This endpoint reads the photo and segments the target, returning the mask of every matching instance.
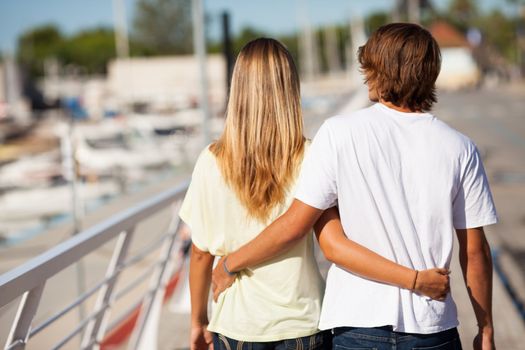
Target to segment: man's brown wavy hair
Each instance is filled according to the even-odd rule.
[[[441,56],[439,46],[428,30],[418,25],[409,23],[392,23],[383,26],[373,33],[365,45],[360,47],[358,53],[358,59],[367,84],[378,93],[378,97],[397,106],[420,112],[428,111],[437,100],[435,83],[440,71],[441,63]]]

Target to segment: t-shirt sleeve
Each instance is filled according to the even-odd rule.
[[[321,127],[314,138],[305,156],[296,189],[295,198],[308,205],[316,208],[324,210],[337,204],[337,192],[336,171],[337,157],[328,123],[326,121]]]
[[[477,148],[472,144],[463,172],[458,191],[453,203],[453,224],[456,229],[463,229],[480,227],[496,223],[498,221],[496,210],[486,174]]]
[[[210,199],[207,193],[208,191],[206,177],[207,162],[209,161],[208,151],[204,150],[198,158],[193,171],[190,184],[179,211],[180,218],[187,224],[190,229],[192,242],[197,248],[203,251],[208,252],[210,248],[211,237],[212,233],[209,227],[209,221],[207,216]]]

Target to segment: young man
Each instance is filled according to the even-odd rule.
[[[339,116],[328,119],[319,130],[306,156],[293,203],[290,209],[252,241],[221,260],[214,271],[215,297],[234,281],[229,272],[242,270],[267,260],[289,249],[315,225],[323,251],[334,264],[329,271],[319,328],[333,330],[335,347],[355,348],[398,349],[428,348],[437,349],[460,349],[456,306],[450,294],[442,301],[432,300],[409,291],[362,278],[343,269],[345,259],[353,259],[339,249],[340,238],[323,237],[324,228],[336,222],[327,217],[315,224],[325,210],[337,204],[345,234],[351,239],[387,258],[417,270],[449,266],[452,254],[454,228],[459,241],[461,266],[480,330],[474,341],[474,349],[495,349],[491,306],[492,290],[492,262],[482,226],[497,223],[496,212],[481,159],[473,142],[428,113],[436,99],[435,84],[440,68],[439,47],[428,31],[415,24],[395,23],[379,28],[359,51],[359,60],[368,85],[370,99],[377,104],[346,116]]]

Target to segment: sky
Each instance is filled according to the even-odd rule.
[[[233,32],[237,33],[242,28],[248,26],[260,29],[271,34],[289,33],[295,31],[300,26],[299,9],[303,4],[303,11],[308,17],[312,25],[317,26],[328,24],[343,23],[356,15],[361,15],[380,10],[387,11],[391,9],[394,0],[203,0],[205,9],[211,20],[208,32],[211,38],[218,38],[220,34],[219,15],[225,10],[230,12]],[[0,53],[15,53],[17,39],[24,31],[39,25],[52,23],[57,25],[62,32],[67,35],[73,34],[83,29],[87,29],[99,26],[113,26],[112,0],[0,0]],[[484,11],[497,7],[510,11],[506,0],[476,0]],[[132,22],[136,0],[124,0],[128,22]],[[441,7],[447,4],[448,0],[436,0],[433,2]]]

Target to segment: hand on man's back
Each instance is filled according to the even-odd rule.
[[[227,257],[221,257],[213,271],[212,276],[212,286],[213,298],[215,302],[217,302],[219,295],[233,284],[234,280],[235,282],[236,275],[231,275],[227,273],[224,267],[224,261]]]

